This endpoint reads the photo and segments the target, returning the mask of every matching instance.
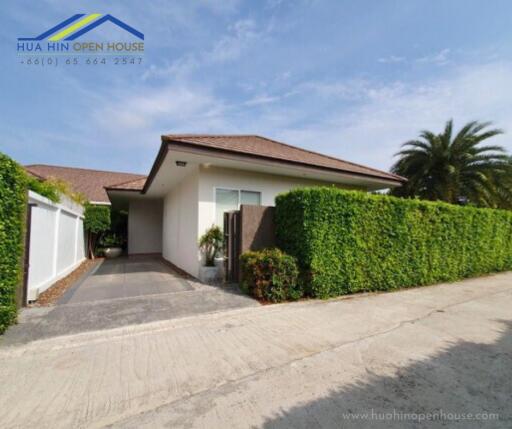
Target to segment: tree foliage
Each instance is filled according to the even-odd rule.
[[[78,192],[74,192],[71,188],[68,182],[58,178],[50,177],[44,180],[35,177],[31,175],[27,174],[27,181],[29,189],[47,198],[56,204],[60,201],[61,195],[65,195],[77,203],[83,205],[87,204],[87,198],[82,194]]]
[[[0,152],[0,334],[16,320],[17,309],[16,302],[16,291],[22,279],[22,266],[23,244],[27,198],[27,178],[22,167],[7,156]]]
[[[88,247],[89,257],[94,260],[96,246],[99,236],[110,228],[111,221],[110,212],[110,206],[100,205],[86,204],[84,214],[84,227],[88,234]]]
[[[438,134],[425,130],[420,133],[420,139],[408,141],[397,155],[399,159],[392,168],[393,172],[408,179],[407,183],[393,191],[393,195],[405,197],[418,197],[423,199],[453,203],[468,203],[483,207],[501,207],[511,201],[512,187],[504,180],[511,177],[512,166],[504,148],[497,145],[483,145],[483,142],[495,136],[502,134],[502,130],[489,128],[490,122],[481,123],[476,121],[467,123],[455,134],[453,130],[453,120],[446,123],[444,131]]]

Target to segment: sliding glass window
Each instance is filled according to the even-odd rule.
[[[216,215],[216,225],[223,228],[224,213],[230,211],[238,210],[241,204],[250,205],[261,205],[261,192],[251,191],[216,188],[215,193]]]

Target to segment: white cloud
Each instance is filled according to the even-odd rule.
[[[383,57],[378,59],[378,62],[383,63],[402,63],[406,61],[406,58],[401,56],[398,56],[392,55],[388,57]]]
[[[240,0],[202,0],[200,3],[204,5],[214,12],[220,14],[232,13],[238,9],[240,2]]]
[[[239,57],[243,49],[253,40],[259,37],[259,34],[256,30],[256,25],[254,21],[250,19],[246,19],[244,20],[239,20],[229,28],[230,34],[222,38],[216,43],[211,51],[207,54],[206,58],[218,62],[226,61],[235,59]]]
[[[144,81],[153,78],[167,78],[171,79],[180,78],[189,78],[193,72],[198,70],[201,66],[237,60],[250,46],[255,41],[262,38],[270,30],[258,31],[255,21],[248,19],[240,20],[229,26],[227,33],[217,40],[210,49],[203,50],[195,53],[188,53],[183,56],[164,66],[151,65],[144,73],[142,77]]]
[[[437,53],[436,53],[415,59],[417,63],[422,63],[440,65],[444,65],[449,63],[449,59],[450,49],[446,48]]]
[[[246,106],[255,106],[272,103],[279,101],[282,98],[278,96],[259,95],[243,103]]]
[[[189,77],[200,65],[200,61],[194,54],[187,54],[164,66],[157,66],[153,64],[146,69],[142,76],[142,80],[146,81],[152,78],[169,78],[180,79]]]
[[[401,82],[383,86],[376,84],[372,86],[366,83],[360,92],[361,102],[349,110],[340,107],[313,125],[286,127],[274,131],[276,136],[289,142],[322,151],[354,161],[388,169],[392,163],[394,155],[402,143],[417,136],[419,131],[423,129],[441,131],[446,120],[453,118],[458,128],[469,120],[493,121],[497,127],[512,131],[512,63],[495,63],[486,65],[462,67],[449,76],[428,82],[422,85]],[[511,138],[506,135],[495,138],[495,143],[504,145],[512,152]],[[341,97],[345,97],[342,90]]]
[[[402,56],[391,55],[387,57],[382,57],[377,60],[379,63],[386,64],[402,64],[414,62],[418,64],[422,64],[445,65],[450,63],[449,57],[451,52],[449,48],[445,48],[438,52],[426,55],[415,59],[409,60],[406,57]]]
[[[441,130],[446,120],[453,118],[458,128],[470,120],[494,121],[496,126],[512,130],[512,63],[492,63],[486,65],[461,67],[440,78],[418,84],[400,81],[383,84],[361,79],[336,82],[309,82],[296,86],[293,90],[279,94],[263,93],[238,104],[229,103],[212,89],[190,85],[174,83],[149,91],[139,89],[137,95],[127,94],[116,98],[117,102],[109,102],[101,109],[94,112],[94,119],[99,126],[98,131],[142,147],[150,142],[153,146],[161,133],[170,132],[258,133],[297,145],[361,163],[385,169],[390,167],[401,143],[417,136],[421,129]],[[506,145],[512,150],[509,137],[498,137],[494,142]]]
[[[224,126],[225,104],[217,99],[204,88],[197,88],[180,85],[169,84],[165,87],[151,90],[139,89],[136,95],[129,93],[119,95],[114,101],[105,102],[101,108],[92,112],[92,118],[99,128],[100,132],[107,133],[111,136],[124,137],[138,145],[145,145],[144,140],[136,141],[138,134],[143,134],[148,130],[159,129],[161,133],[179,129],[192,131],[198,127],[211,129]]]
[[[368,85],[367,80],[351,79],[351,80],[332,82],[315,81],[302,84],[297,88],[297,92],[311,92],[323,98],[334,98],[346,100],[356,100],[361,98],[364,94]]]
[[[145,155],[149,163],[154,155],[153,150],[159,145],[159,135],[169,132],[257,133],[352,161],[387,169],[393,162],[393,154],[398,151],[401,143],[416,136],[421,129],[441,130],[446,120],[453,118],[457,127],[470,120],[492,120],[500,128],[512,130],[512,63],[495,61],[487,64],[462,66],[437,69],[443,76],[418,83],[406,80],[383,83],[367,78],[298,83],[285,71],[278,84],[266,87],[258,86],[258,78],[248,81],[247,99],[234,103],[232,94],[215,90],[215,82],[194,80],[192,71],[206,62],[227,61],[244,52],[255,38],[262,36],[253,20],[245,20],[235,23],[213,48],[196,55],[187,55],[163,68],[154,67],[147,72],[147,80],[136,83],[119,94],[113,89],[94,94],[94,106],[101,106],[90,111],[90,116],[83,121],[84,127],[80,129],[83,140],[107,142],[113,146],[130,146],[130,150],[151,147],[151,154]],[[417,62],[437,64],[448,60],[450,51],[446,49],[436,54],[418,59]],[[507,135],[494,140],[512,150],[512,139]],[[282,90],[273,92],[276,87]]]

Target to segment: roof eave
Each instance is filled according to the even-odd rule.
[[[142,193],[142,189],[126,189],[111,187],[104,187],[104,188],[108,195],[108,192],[135,192]]]
[[[143,193],[145,193],[157,172],[169,148],[170,144],[180,147],[195,148],[199,147],[203,150],[215,153],[222,153],[234,155],[240,157],[245,157],[255,159],[259,159],[274,163],[282,163],[332,172],[367,178],[382,181],[388,183],[392,186],[400,186],[408,181],[407,179],[396,175],[391,175],[387,177],[350,171],[334,168],[316,165],[289,160],[279,159],[262,155],[245,153],[221,148],[216,148],[198,143],[189,143],[179,140],[175,140],[169,136],[162,135],[162,144],[152,169],[146,183]],[[158,168],[154,169],[158,161],[159,163]]]
[[[243,153],[226,149],[214,148],[210,146],[196,143],[189,143],[174,139],[170,136],[162,135],[160,148],[143,188],[139,193],[146,194],[150,187],[162,164],[169,149],[169,145],[173,144],[177,146],[192,148],[200,146],[202,150],[205,150],[214,153],[225,153],[248,158],[257,158],[274,163],[281,162],[310,168],[314,168],[326,171],[351,175],[358,177],[363,177],[384,182],[391,187],[397,187],[402,185],[407,182],[407,179],[400,176],[388,177],[383,177],[376,175],[372,175],[348,171],[332,168],[320,166],[313,166],[309,164],[294,161],[280,160],[273,158],[260,155]]]
[[[149,174],[147,178],[143,188],[140,192],[141,194],[145,194],[149,188],[155,177],[160,167],[164,160],[168,150],[168,144],[164,140],[165,136],[161,136],[161,143],[159,151],[156,157]]]

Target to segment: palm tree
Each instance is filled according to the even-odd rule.
[[[511,194],[504,184],[503,177],[510,177],[510,160],[504,148],[496,145],[482,146],[483,141],[503,133],[501,129],[487,129],[492,123],[469,122],[453,137],[453,120],[446,122],[444,133],[438,134],[425,130],[420,133],[420,139],[408,141],[402,145],[402,150],[395,155],[401,157],[392,168],[393,172],[408,179],[407,183],[393,192],[396,196],[411,197],[419,197],[423,199],[445,201],[451,203],[459,203],[466,202],[480,206],[489,207],[498,207],[497,195],[501,194],[508,202]]]
[[[496,207],[506,209],[512,210],[512,155],[508,161],[508,167],[501,173],[497,175],[495,179],[496,195]]]

